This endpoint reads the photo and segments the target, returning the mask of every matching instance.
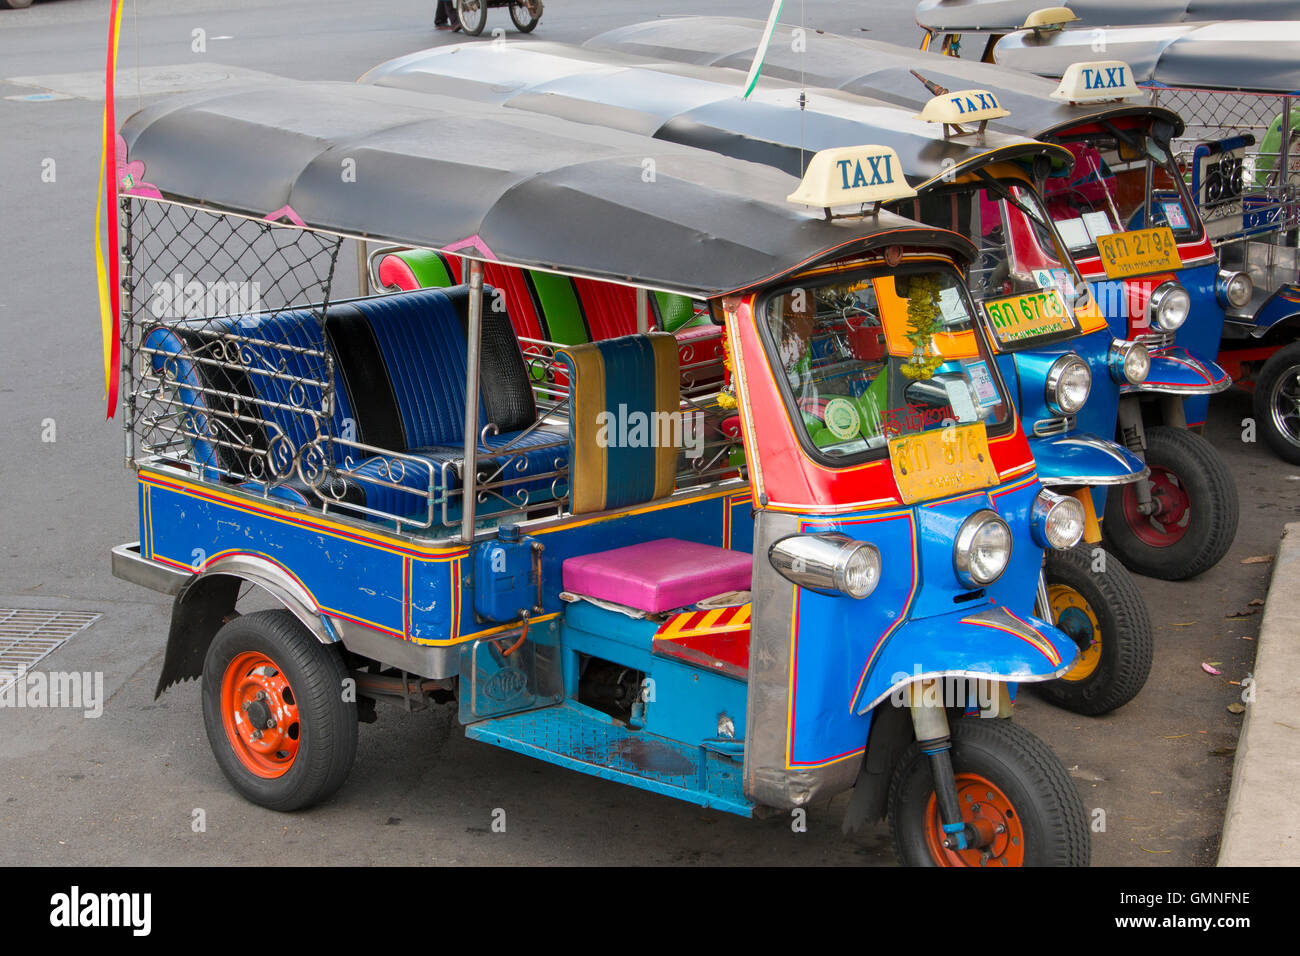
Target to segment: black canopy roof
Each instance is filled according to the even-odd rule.
[[[1300,5],[1294,0],[920,0],[916,9],[916,21],[922,27],[938,33],[1004,33],[1020,28],[1031,13],[1042,8],[1056,6],[1068,7],[1079,19],[1075,26],[1123,26],[1237,19],[1268,20],[1300,19]]]
[[[1050,96],[1057,83],[1002,66],[911,49],[887,43],[809,31],[805,36],[806,53],[795,52],[791,26],[779,25],[764,62],[763,76],[810,84],[878,100],[917,111],[934,95],[909,71],[916,70],[928,80],[950,90],[977,88],[994,92],[1011,115],[990,121],[989,129],[1040,139],[1085,121],[1129,115],[1156,115],[1174,123],[1179,133],[1183,125],[1174,112],[1133,102],[1074,106]],[[685,17],[650,21],[612,30],[586,41],[585,48],[639,55],[660,61],[724,67],[748,71],[765,25],[759,20],[713,17]]]
[[[1064,164],[1072,161],[1068,151],[1024,137],[996,131],[944,140],[941,126],[915,119],[914,110],[821,88],[805,88],[805,109],[799,109],[800,86],[779,80],[764,80],[749,99],[740,99],[741,78],[731,71],[663,62],[643,57],[551,43],[516,41],[499,51],[480,43],[438,47],[391,61],[363,76],[363,82],[461,97],[639,133],[770,166],[800,177],[814,153],[823,149],[871,144],[895,149],[909,183],[918,187],[987,162],[1047,155]]]
[[[1300,91],[1300,23],[1289,21],[1257,22],[1238,20],[1216,23],[1131,27],[1107,30],[1105,59],[1121,59],[1131,64],[1137,82],[1142,85],[1223,90],[1256,93],[1295,94]],[[1036,38],[1030,31],[1015,32],[999,41],[995,54],[1000,64],[1046,76],[1058,76],[1073,62],[1100,58],[1091,51],[1091,31],[1063,31]]]
[[[287,205],[310,227],[438,249],[451,247],[470,257],[562,271],[705,296],[748,288],[827,258],[892,243],[941,247],[969,257],[974,249],[963,237],[884,213],[875,218],[830,220],[784,199],[799,183],[777,170],[641,136],[451,98],[358,84],[285,82],[277,85],[183,95],[146,107],[128,118],[121,130],[131,159],[145,162],[144,179],[170,198],[263,217]],[[355,161],[355,182],[340,175],[344,158]]]

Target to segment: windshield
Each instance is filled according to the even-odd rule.
[[[1037,192],[1019,180],[988,178],[980,182],[965,183],[942,191],[929,192],[915,200],[914,218],[974,238],[980,253],[971,269],[969,280],[970,295],[978,303],[993,298],[1057,288],[1069,309],[1081,308],[1088,302],[1088,287],[1057,233]]]
[[[1200,240],[1201,222],[1176,165],[1167,151],[1149,137],[1131,131],[1126,142],[1117,135],[1096,135],[1063,144],[1075,155],[1076,165],[1067,176],[1048,178],[1045,188],[1048,210],[1069,250],[1077,255],[1097,255],[1096,237],[1112,233],[1164,226],[1171,228],[1178,243]],[[1147,183],[1149,174],[1152,186],[1150,222],[1146,216]]]
[[[890,438],[941,430],[949,426],[982,423],[991,430],[1010,423],[1010,407],[981,332],[976,328],[964,285],[954,268],[927,265],[867,273],[835,274],[768,297],[760,313],[767,350],[802,438],[824,457],[847,464],[884,456]]]

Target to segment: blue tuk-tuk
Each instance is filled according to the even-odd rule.
[[[991,342],[1014,395],[1044,484],[1079,499],[1086,513],[1085,543],[1102,540],[1096,513],[1104,503],[1105,490],[1147,478],[1143,460],[1098,434],[1113,436],[1122,386],[1142,383],[1151,362],[1142,343],[1115,340],[1051,222],[1033,181],[1035,170],[1073,162],[1067,150],[1006,133],[974,133],[985,113],[969,108],[961,118],[970,134],[924,119],[887,104],[777,80],[761,82],[747,101],[738,98],[735,76],[720,68],[691,66],[552,43],[527,43],[500,52],[472,44],[447,46],[408,55],[377,67],[361,79],[370,84],[451,95],[535,113],[556,113],[589,124],[628,130],[768,165],[800,177],[815,153],[848,143],[872,142],[890,146],[916,196],[896,201],[893,211],[976,238],[981,252],[967,282],[974,300],[990,318]],[[1037,685],[1041,693],[1062,706],[1090,715],[1110,712],[1137,696],[1151,668],[1152,640],[1145,600],[1126,570],[1116,562],[1097,564],[1088,546],[1047,556],[1042,613],[1071,634],[1081,649],[1080,663],[1060,680]]]
[[[1009,721],[1015,684],[1054,679],[1074,665],[1075,642],[1032,614],[1043,550],[1073,548],[1083,528],[1082,505],[1043,488],[1008,390],[961,278],[972,243],[877,208],[911,193],[889,148],[869,144],[820,153],[804,177],[645,137],[438,96],[355,84],[282,83],[273,87],[191,94],[142,108],[122,128],[124,420],[128,460],[139,478],[140,540],[113,550],[115,574],[175,596],[160,687],[201,676],[205,727],[219,766],[240,794],[277,811],[307,807],[341,787],[375,701],[455,705],[468,737],[606,779],[744,816],[796,809],[852,789],[851,823],[888,817],[900,860],[928,865],[1086,864],[1089,838],[1082,803],[1062,764],[1040,741]],[[531,375],[511,320],[515,297],[483,283],[488,264],[521,270],[519,292],[537,291],[533,274],[633,288],[640,332],[560,347],[551,375]],[[649,327],[655,293],[703,301],[726,335],[726,386],[684,402],[677,337]],[[371,241],[459,258],[463,284],[375,295],[354,287],[340,257],[355,245],[361,276]],[[719,443],[741,444],[740,463],[702,474],[685,461]],[[840,185],[840,170],[882,169],[875,181]],[[249,589],[280,608],[240,614]],[[741,419],[736,439],[719,426],[730,415]]]
[[[1152,101],[1178,111],[1187,127],[1174,144],[1175,160],[1226,273],[1237,277],[1238,289],[1227,289],[1230,300],[1217,359],[1236,384],[1253,392],[1254,419],[1259,434],[1278,456],[1300,464],[1300,259],[1296,248],[1300,206],[1297,200],[1300,111],[1292,109],[1300,88],[1296,51],[1300,41],[1300,24],[1290,21],[1238,22],[1108,30],[1108,44],[1132,62],[1135,81],[1151,92]],[[1017,33],[998,46],[999,56],[1030,69],[1049,71],[1083,53],[1082,36],[1067,33],[1045,42]],[[1151,191],[1151,204],[1158,209],[1171,195],[1158,187]]]
[[[1152,474],[1106,495],[1103,531],[1107,545],[1132,571],[1176,581],[1200,574],[1221,560],[1235,538],[1239,506],[1235,483],[1215,446],[1188,428],[1203,423],[1208,396],[1230,386],[1229,376],[1213,362],[1234,277],[1223,275],[1190,201],[1185,210],[1186,226],[1172,237],[1179,260],[1112,269],[1085,227],[1079,243],[1081,214],[1072,204],[1071,180],[1049,178],[1044,189],[1052,197],[1054,184],[1065,182],[1049,212],[1062,233],[1065,220],[1073,231],[1062,236],[1118,339],[1140,339],[1150,351],[1153,366],[1144,383],[1121,385],[1117,439],[1146,462]],[[1007,114],[987,120],[987,129],[1072,145],[1076,137],[1110,136],[1112,127],[1143,148],[1128,158],[1137,168],[1169,162],[1159,143],[1178,133],[1177,115],[1158,107],[1104,100],[1080,103],[1054,95],[1057,85],[1007,68],[870,41],[778,27],[763,64],[766,75],[886,101],[921,112],[935,96],[935,89],[992,91]],[[639,54],[666,61],[747,69],[763,34],[762,22],[730,18],[676,18],[621,27],[586,42],[589,48]],[[1097,231],[1102,217],[1089,214]]]

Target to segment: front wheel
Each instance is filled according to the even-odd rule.
[[[488,0],[456,0],[456,6],[458,18],[464,32],[471,36],[478,36],[482,34],[486,24],[488,5]]]
[[[1089,832],[1081,799],[1060,760],[1040,739],[1006,719],[967,717],[951,723],[951,758],[964,820],[977,828],[986,845],[965,850],[945,849],[930,760],[915,742],[902,754],[891,781],[888,806],[891,835],[897,859],[905,866],[1087,866],[1090,858]]]
[[[203,668],[202,702],[205,727],[216,761],[235,789],[252,802],[277,811],[290,811],[310,806],[336,792],[350,770],[357,748],[357,708],[344,690],[348,672],[338,648],[321,644],[288,610],[270,610],[240,616],[222,626],[211,642]]]
[[[1293,464],[1300,464],[1300,341],[1281,349],[1269,358],[1258,375],[1253,397],[1254,415],[1265,441],[1276,455]]]
[[[1134,482],[1112,490],[1107,497],[1103,530],[1109,549],[1132,571],[1163,580],[1183,580],[1196,576],[1217,564],[1232,544],[1238,526],[1239,506],[1236,484],[1217,450],[1204,438],[1185,429],[1154,425],[1146,430],[1146,462],[1151,471],[1149,481],[1154,509],[1149,515],[1141,512]]]
[[[1080,655],[1072,669],[1058,679],[1034,685],[1043,698],[1072,712],[1092,716],[1108,713],[1129,702],[1140,692],[1149,675],[1153,654],[1153,638],[1146,602],[1130,574],[1118,561],[1105,562],[1098,571],[1090,547],[1081,545],[1069,550],[1049,550],[1044,568],[1051,621],[1079,645]]]
[[[515,0],[510,5],[509,10],[511,18],[517,30],[522,33],[531,33],[539,23],[543,10],[542,0]]]

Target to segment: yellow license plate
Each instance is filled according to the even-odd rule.
[[[1107,278],[1120,279],[1162,271],[1181,269],[1182,262],[1172,230],[1168,226],[1149,229],[1104,235],[1097,238],[1097,245]]]
[[[991,459],[985,426],[981,422],[968,425],[940,428],[919,434],[890,439],[888,447],[893,473],[904,504],[910,504],[996,485],[1000,479]]]
[[[999,350],[1021,348],[1031,343],[1040,343],[1054,336],[1077,333],[1079,326],[1068,310],[1059,289],[1050,288],[1031,293],[1005,297],[984,302],[984,306],[992,333]]]

